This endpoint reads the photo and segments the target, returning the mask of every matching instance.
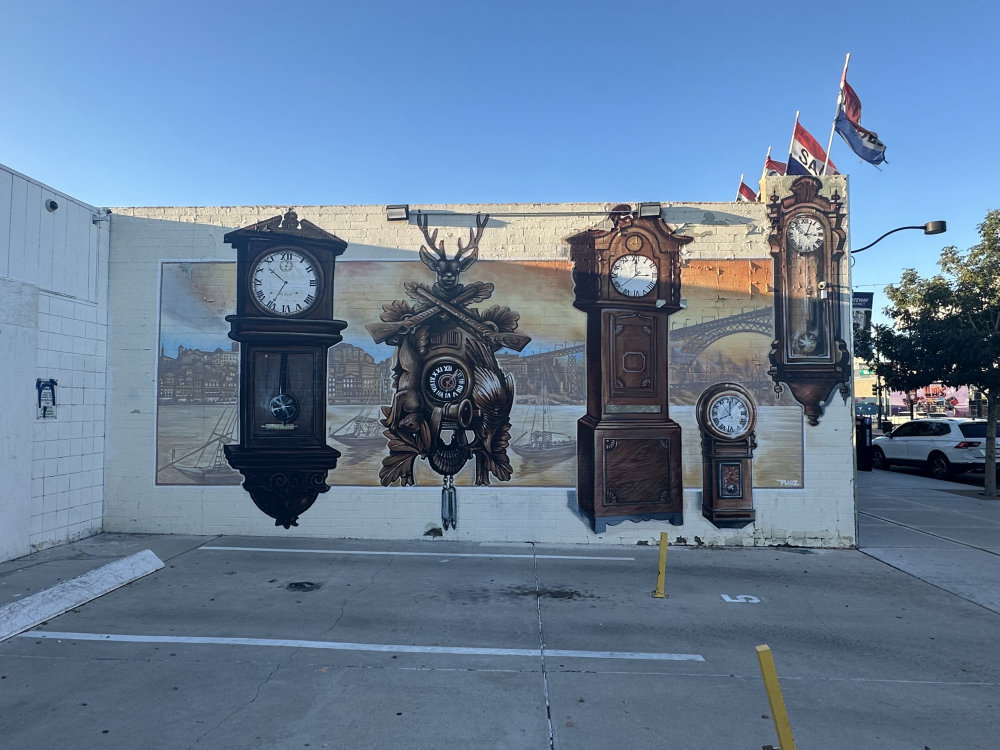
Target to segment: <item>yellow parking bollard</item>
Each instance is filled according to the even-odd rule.
[[[755,646],[761,671],[769,701],[771,712],[778,738],[780,750],[795,750],[795,745],[771,651],[767,644]]]
[[[668,542],[668,534],[661,531],[660,538],[657,585],[651,596],[655,598],[669,598],[664,594],[665,584],[665,567]]]

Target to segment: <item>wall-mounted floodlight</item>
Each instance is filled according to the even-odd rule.
[[[947,225],[946,221],[932,221],[923,225],[919,225],[899,227],[889,231],[867,245],[858,249],[850,251],[853,254],[866,250],[876,244],[889,235],[902,230],[919,229],[928,235],[933,235],[943,233],[947,230]]]
[[[406,204],[399,204],[395,205],[386,205],[386,219],[390,221],[408,220],[409,216],[409,206]]]
[[[662,205],[658,202],[643,202],[639,204],[638,213],[639,218],[653,218],[661,216]]]

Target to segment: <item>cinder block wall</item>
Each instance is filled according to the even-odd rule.
[[[92,222],[101,211],[5,167],[0,166],[0,379],[7,387],[8,398],[4,413],[0,455],[0,561],[97,533],[102,527],[107,321],[107,268],[109,244],[109,222]],[[38,419],[36,383],[38,379],[56,379],[56,418]]]
[[[440,487],[335,487],[317,500],[292,532],[276,528],[239,486],[156,486],[155,479],[159,289],[163,262],[215,260],[234,262],[235,252],[221,240],[226,232],[283,213],[288,206],[113,208],[110,266],[110,319],[108,449],[104,525],[108,531],[161,533],[294,535],[341,538],[418,538],[440,521]],[[684,489],[684,526],[676,527],[657,522],[623,523],[596,535],[575,510],[575,487],[461,487],[459,528],[449,537],[475,541],[520,541],[629,544],[657,540],[661,531],[707,544],[758,545],[850,546],[854,543],[853,416],[850,404],[835,395],[818,427],[803,426],[802,485],[754,489],[757,522],[743,529],[718,529],[702,517],[700,481]],[[602,226],[613,203],[592,204],[412,205],[410,210],[501,216],[504,222],[490,232],[479,253],[482,260],[569,260],[564,238],[590,226]],[[665,203],[664,217],[673,228],[698,240],[689,245],[691,259],[741,260],[770,259],[764,204]],[[384,206],[296,206],[299,215],[350,243],[338,266],[357,260],[416,260],[421,238],[413,222],[386,222]],[[687,462],[699,440],[692,420],[683,425]],[[400,288],[381,289],[373,283],[370,294],[387,302],[400,296]],[[453,253],[455,239],[468,231],[448,228],[441,231]],[[827,185],[846,195],[846,179],[829,177]],[[844,307],[843,330],[849,331],[850,299]]]

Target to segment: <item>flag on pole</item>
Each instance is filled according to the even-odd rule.
[[[787,168],[787,164],[782,162],[777,161],[767,157],[765,161],[764,172],[764,176],[782,176],[786,174]]]
[[[877,134],[864,128],[860,124],[861,112],[861,102],[854,91],[847,82],[845,77],[842,83],[842,91],[835,123],[835,130],[861,159],[875,165],[885,162],[885,145],[878,139]]]
[[[757,196],[751,188],[747,186],[741,177],[740,185],[737,193],[736,202],[757,202]]]
[[[828,161],[826,153],[812,135],[796,120],[786,171],[787,175],[810,175],[819,176],[825,174],[838,174],[837,170],[832,161]]]

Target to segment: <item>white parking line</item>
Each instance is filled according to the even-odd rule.
[[[26,638],[108,642],[249,646],[305,648],[329,650],[427,654],[536,657],[542,656],[540,649],[516,649],[446,646],[426,646],[315,641],[309,640],[241,638],[150,635],[109,634],[47,631],[37,630],[19,634]],[[706,661],[700,654],[641,652],[594,651],[545,649],[544,653],[548,656],[569,658],[656,661]]]
[[[222,551],[262,552],[273,553],[301,553],[347,555],[396,556],[419,556],[445,558],[506,558],[617,561],[634,561],[635,557],[589,555],[591,556],[576,555],[516,554],[486,553],[449,553],[389,551],[341,550],[282,548],[265,548],[230,546],[219,546],[206,545],[196,548],[201,550]]]

